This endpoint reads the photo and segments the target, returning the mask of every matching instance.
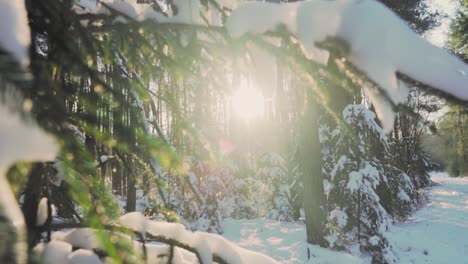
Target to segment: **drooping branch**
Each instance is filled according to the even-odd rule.
[[[157,242],[166,244],[172,247],[177,247],[188,251],[195,254],[200,264],[204,263],[199,251],[195,248],[182,241],[177,240],[172,238],[168,238],[162,235],[153,235],[148,233],[142,234],[139,232],[133,231],[122,226],[118,225],[107,224],[102,227],[109,231],[113,232],[128,233],[132,233],[141,240],[140,242],[145,246],[146,242]],[[88,228],[89,226],[85,224],[81,223],[59,223],[55,224],[48,225],[48,230],[60,230],[74,228]],[[230,262],[214,252],[212,256],[215,262],[222,264],[227,264]],[[100,251],[102,254],[106,254],[97,249],[93,249]]]

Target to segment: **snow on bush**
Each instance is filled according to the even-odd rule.
[[[334,209],[334,210],[330,212],[330,219],[335,220],[336,220],[336,223],[339,228],[344,228],[347,224],[347,220],[348,218],[345,212],[342,211],[337,209]]]
[[[265,153],[259,163],[259,168],[256,175],[266,187],[264,192],[255,191],[255,195],[264,197],[266,200],[263,204],[264,209],[267,211],[266,216],[271,219],[282,221],[296,221],[301,215],[300,211],[303,207],[302,200],[302,186],[300,178],[301,174],[297,164],[292,158],[286,159],[277,153]]]
[[[290,221],[297,220],[301,217],[302,201],[302,187],[300,179],[300,171],[296,163],[290,158],[286,160],[280,155],[275,153],[268,153],[260,160],[257,169],[245,168],[241,170],[232,162],[212,162],[199,160],[193,157],[187,158],[185,165],[187,169],[186,176],[169,176],[170,193],[169,198],[170,209],[174,211],[182,224],[191,230],[205,231],[216,233],[223,233],[221,222],[226,218],[233,218],[237,219],[244,218],[250,219],[256,217],[266,216],[272,219],[283,221]],[[155,219],[164,219],[155,215],[149,214]],[[153,211],[162,211],[158,209]]]
[[[407,174],[402,171],[391,164],[387,164],[385,169],[388,181],[388,184],[391,191],[392,206],[390,208],[386,208],[393,216],[403,218],[409,215],[416,207],[418,200],[414,197],[417,191],[416,187]]]
[[[174,210],[180,220],[180,222],[190,229],[218,233],[224,232],[221,225],[223,218],[229,217],[236,218],[250,218],[254,216],[253,204],[250,200],[250,196],[251,190],[247,179],[238,173],[238,169],[235,164],[222,162],[218,163],[199,160],[193,157],[189,157],[185,162],[185,167],[188,168],[184,176],[170,176],[169,185],[171,190],[169,198],[170,209]]]
[[[398,193],[398,198],[402,201],[406,202],[410,202],[411,201],[409,196],[408,195],[405,191],[401,189]]]

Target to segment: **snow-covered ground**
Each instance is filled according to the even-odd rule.
[[[432,180],[440,184],[432,189],[429,193],[429,203],[423,208],[417,212],[406,222],[395,225],[389,233],[389,237],[393,242],[400,256],[400,263],[468,263],[468,177],[462,178],[450,178],[444,173],[433,173]]]
[[[468,263],[468,178],[450,178],[444,173],[433,173],[432,180],[440,184],[429,191],[429,202],[406,221],[393,226],[387,235],[393,246],[396,253],[400,258],[400,263]],[[333,251],[315,246],[309,246],[310,256],[310,261],[307,247],[305,229],[304,225],[297,223],[281,223],[264,219],[248,220],[241,220],[227,219],[224,224],[224,237],[245,248],[261,252],[283,263],[370,263],[370,258],[354,253],[354,255]]]
[[[369,258],[358,257],[342,252],[338,252],[327,249],[321,248],[317,246],[307,245],[306,240],[305,225],[297,223],[281,223],[277,221],[270,221],[262,218],[253,220],[241,220],[227,219],[224,223],[224,237],[242,247],[259,252],[263,253],[282,263],[288,264],[299,263],[307,263],[309,254],[307,247],[309,246],[310,258],[310,263],[324,264],[343,263],[351,264],[358,263],[371,263]]]

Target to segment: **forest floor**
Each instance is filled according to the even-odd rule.
[[[460,178],[453,178],[449,177],[444,173],[434,173],[431,178],[435,182],[440,184],[432,188],[429,192],[429,202],[405,222],[393,226],[389,233],[389,236],[397,249],[401,263],[468,263],[468,177]]]
[[[397,223],[389,230],[388,237],[393,246],[395,253],[400,259],[400,263],[461,263],[468,263],[468,177],[462,178],[450,178],[444,173],[433,173],[432,180],[438,184],[426,192],[429,200],[424,206],[405,221]],[[307,245],[304,225],[299,223],[282,223],[263,219],[247,220],[239,220],[227,219],[224,224],[224,232],[223,236],[243,247],[264,253],[285,264],[302,263],[370,263],[370,257],[359,255],[358,250],[351,250],[351,254],[324,249],[316,246]]]

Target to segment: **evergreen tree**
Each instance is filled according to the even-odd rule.
[[[451,104],[439,127],[442,137],[443,143],[447,148],[446,157],[447,155],[447,165],[449,173],[453,176],[468,175],[468,140],[466,131],[468,119],[468,107],[465,105],[455,104]],[[460,1],[460,6],[451,26],[451,31],[447,47],[464,60],[468,62],[468,49],[466,44],[468,40],[468,3],[465,1]]]
[[[420,34],[421,34],[437,26],[440,15],[438,12],[431,11],[427,1],[423,0],[410,1],[400,0],[378,0],[385,5],[390,8],[404,20],[408,23],[411,28]]]
[[[327,209],[327,226],[328,232],[327,239],[331,247],[345,249],[357,243],[361,250],[372,253],[374,261],[380,263],[394,263],[398,260],[393,254],[386,238],[385,233],[390,224],[390,216],[382,206],[377,191],[377,187],[382,184],[389,184],[385,169],[385,160],[379,160],[369,148],[370,145],[380,144],[385,149],[389,149],[385,134],[375,121],[375,114],[363,105],[349,105],[343,111],[343,118],[346,125],[331,130],[325,126],[321,128],[321,140],[323,145],[326,201]]]
[[[429,121],[428,118],[440,109],[440,105],[439,99],[425,93],[416,87],[413,87],[403,108],[397,115],[395,123],[394,129],[390,135],[391,147],[391,151],[393,158],[392,164],[396,167],[410,176],[415,187],[419,189],[429,186],[431,182],[429,176],[429,172],[435,169],[435,165],[428,153],[423,148],[423,136],[430,132],[434,127],[433,122]]]
[[[282,221],[293,221],[298,220],[301,215],[301,210],[303,209],[301,177],[298,165],[293,159],[285,159],[280,155],[276,153],[266,153],[260,161],[260,167],[258,170],[258,177],[267,184],[269,192],[267,195],[270,197],[270,205],[266,216],[272,219]]]
[[[460,6],[456,15],[451,25],[451,31],[449,39],[448,44],[449,49],[451,50],[460,57],[466,61],[468,60],[468,48],[466,44],[468,40],[468,3],[465,1],[460,1]]]

